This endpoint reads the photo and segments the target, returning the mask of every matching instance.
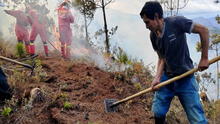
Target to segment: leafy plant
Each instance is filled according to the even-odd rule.
[[[134,83],[134,87],[139,90],[143,89],[142,88],[141,84],[139,83]]]
[[[113,50],[113,55],[114,55],[117,62],[125,64],[131,64],[132,63],[130,58],[129,58],[127,54],[122,48],[118,47]]]
[[[3,116],[9,116],[12,111],[13,110],[9,107],[5,107],[1,113]]]
[[[20,43],[17,43],[16,49],[17,51],[16,55],[19,57],[24,57],[26,52],[25,51],[24,46],[22,42],[18,42]]]
[[[73,103],[72,105],[71,103],[66,101],[66,103],[65,101],[63,105],[64,109],[71,109],[73,107]]]

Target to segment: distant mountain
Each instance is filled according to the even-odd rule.
[[[149,31],[147,30],[146,29],[144,24],[138,13],[136,14],[128,13],[112,9],[107,9],[106,11],[108,27],[109,28],[113,27],[117,25],[118,29],[116,33],[111,40],[111,45],[117,44],[118,45],[124,49],[127,53],[133,57],[137,57],[143,59],[144,59],[145,64],[148,64],[152,62],[155,66],[157,60],[157,56],[154,51],[151,45],[151,43],[149,37]],[[220,24],[216,23],[215,17],[208,18],[204,17],[195,17],[197,18],[192,18],[195,22],[204,25],[209,28],[210,32],[217,31],[220,33]],[[98,29],[103,28],[103,24],[102,11],[98,10],[100,11],[96,11],[94,20],[92,22],[89,27],[90,34],[92,32],[94,32],[98,30]],[[196,42],[200,41],[199,36],[200,35],[194,34],[190,35],[187,35],[189,48],[192,54],[190,55],[195,59],[193,60],[197,60],[199,52],[198,54],[195,49]],[[101,38],[104,39],[104,36]]]
[[[219,25],[215,19],[215,17],[209,18],[201,17],[197,17],[199,18],[194,18],[193,20],[198,23],[204,25],[208,27],[211,33],[213,32],[220,33],[220,23]]]

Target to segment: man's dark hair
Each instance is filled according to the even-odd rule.
[[[144,15],[148,18],[152,20],[154,20],[155,14],[157,13],[159,18],[163,18],[163,11],[162,7],[159,2],[155,1],[148,1],[150,2],[146,2],[140,13],[141,18],[143,18]]]

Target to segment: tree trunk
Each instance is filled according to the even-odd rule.
[[[84,13],[83,11],[84,19],[85,25],[84,23],[85,27],[86,40],[88,43],[88,30],[87,23],[86,14],[85,9],[86,11],[85,6],[85,1],[83,0],[83,7]]]
[[[88,32],[87,21],[85,13],[84,15],[84,19],[85,25],[84,23],[85,27],[86,40],[88,43]]]
[[[106,20],[105,9],[104,0],[102,0],[102,7],[104,22],[104,29],[106,38],[105,42],[106,46],[105,45],[106,49],[106,52],[109,53],[110,53],[109,39],[108,34],[107,21]]]
[[[220,86],[219,81],[219,65],[217,60],[217,83],[216,81],[217,85],[217,99],[219,99],[219,84]],[[216,54],[218,57],[218,49],[216,44]]]

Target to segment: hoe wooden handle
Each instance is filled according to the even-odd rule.
[[[171,83],[175,81],[185,77],[191,74],[193,74],[193,73],[198,71],[198,68],[193,68],[195,69],[192,69],[180,75],[170,79],[166,81],[162,82],[155,86],[156,89],[162,87]],[[151,92],[154,90],[151,88],[152,87],[148,88],[137,93],[133,95],[127,97],[112,104],[112,106],[114,106],[127,101],[141,95],[145,93]],[[219,59],[220,61],[220,56],[214,58],[210,60],[209,61],[209,65],[210,65],[218,61]]]
[[[30,69],[34,69],[33,68],[32,66],[18,61],[11,59],[10,59],[6,57],[0,56],[0,59],[14,63],[18,64]]]

